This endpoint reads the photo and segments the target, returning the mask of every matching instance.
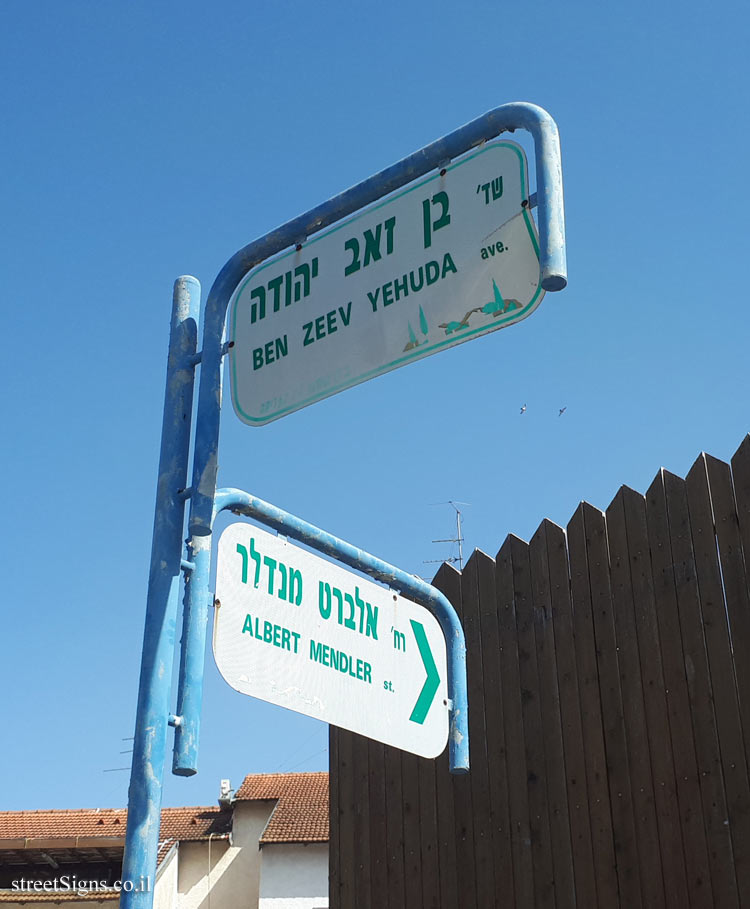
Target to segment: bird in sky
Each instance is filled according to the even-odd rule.
[[[566,411],[567,407],[568,406],[565,406],[561,408],[560,407],[558,416],[562,416],[565,411]]]
[[[527,406],[525,403],[521,408],[520,410],[520,414],[524,414],[526,412]]]

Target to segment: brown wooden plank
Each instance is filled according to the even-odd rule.
[[[473,755],[470,774],[473,838],[473,856],[477,907],[492,906],[496,892],[494,876],[494,863],[492,851],[492,833],[490,815],[490,797],[483,669],[483,646],[480,621],[478,568],[478,553],[474,552],[464,567],[461,580],[462,610],[462,622],[466,639],[469,712],[469,740]]]
[[[630,553],[625,514],[625,488],[621,487],[605,513],[609,556],[611,585],[618,669],[627,749],[627,771],[630,785],[641,891],[644,907],[664,906],[666,899],[664,885],[651,765],[651,759],[645,709],[640,652],[636,623],[634,596],[631,574],[631,559],[638,561],[638,552]],[[631,490],[627,491],[633,495],[639,495]]]
[[[557,677],[564,759],[576,905],[584,907],[597,905],[596,885],[590,820],[589,816],[584,743],[576,663],[572,606],[568,568],[568,555],[564,529],[546,519],[542,525],[544,533],[556,656]]]
[[[453,799],[455,863],[456,863],[456,886],[459,897],[458,905],[465,906],[470,909],[476,906],[476,873],[474,857],[474,826],[472,808],[472,769],[469,774],[451,775],[450,780]],[[458,596],[450,598],[465,630],[462,574],[456,573],[455,577],[459,591]],[[467,640],[467,679],[469,686],[469,723],[471,723],[472,710],[471,685],[475,675],[472,664]],[[476,748],[470,739],[470,761],[481,763],[482,746],[481,741]]]
[[[513,570],[512,539],[507,537],[496,558],[496,590],[501,661],[500,670],[505,732],[512,862],[513,866],[515,906],[534,907],[534,871],[531,839],[522,701]]]
[[[646,744],[650,759],[650,773],[657,826],[657,848],[660,853],[664,884],[664,906],[680,909],[689,905],[686,864],[680,820],[671,739],[665,732],[669,727],[669,722],[654,593],[654,586],[647,527],[645,497],[624,486],[621,491],[624,514],[637,646],[640,659],[641,685],[643,693]],[[608,535],[611,543],[610,526],[608,522]]]
[[[746,435],[731,460],[732,475],[741,542],[745,558],[746,572],[750,570],[750,435]]]
[[[441,900],[441,909],[450,909],[459,905],[456,859],[456,832],[454,802],[454,782],[448,768],[448,749],[436,761],[436,792],[438,835],[438,858]],[[444,563],[438,571],[432,583],[443,592],[456,610],[457,614],[461,616],[460,573],[451,565]]]
[[[476,870],[474,850],[474,823],[472,803],[472,778],[476,765],[482,762],[483,745],[481,741],[477,742],[472,741],[470,724],[470,755],[471,769],[469,774],[451,776],[451,785],[453,796],[455,853],[457,888],[461,905],[471,909],[477,908],[476,895]],[[472,684],[477,678],[473,660],[473,654],[467,635],[467,670],[469,723],[472,723]],[[461,592],[460,603],[453,603],[466,634],[466,626],[463,613],[465,608],[463,600],[464,592],[463,577],[459,575],[459,583]]]
[[[340,874],[338,896],[340,909],[356,905],[357,887],[356,861],[354,843],[357,835],[356,822],[356,805],[353,757],[353,746],[354,734],[339,728],[338,735],[338,756],[339,778],[338,792],[339,824],[339,866]]]
[[[717,730],[698,588],[685,480],[667,471],[662,471],[666,499],[675,584],[694,736],[703,810],[703,817],[708,847],[714,905],[732,909],[739,904],[733,858],[733,846],[729,827],[726,823],[728,811],[722,771]]]
[[[438,854],[437,808],[436,801],[436,761],[422,758],[418,760],[419,804],[419,823],[421,851],[422,897],[422,909],[440,909],[441,905]]]
[[[733,847],[736,878],[741,902],[750,900],[750,784],[744,758],[744,748],[732,659],[721,573],[717,552],[705,455],[701,455],[688,473],[686,483],[692,537],[706,648],[708,654],[716,720]]]
[[[535,907],[555,907],[554,876],[544,746],[544,730],[542,722],[540,680],[537,666],[532,587],[528,544],[511,534],[511,550],[516,609],[515,608],[524,732],[530,831],[534,872]]]
[[[646,520],[652,570],[654,605],[657,620],[668,722],[664,727],[669,729],[676,787],[676,792],[685,858],[689,906],[693,909],[709,909],[714,906],[708,851],[701,806],[701,793],[682,641],[675,583],[674,560],[671,546],[664,479],[664,474],[660,470],[646,494]],[[663,796],[668,803],[671,799],[668,783]],[[667,810],[660,806],[660,816]]]
[[[477,549],[474,554],[476,561],[479,598],[479,619],[482,653],[487,763],[488,763],[490,824],[492,842],[492,854],[495,870],[495,888],[494,901],[487,904],[500,906],[512,901],[513,889],[513,873],[510,840],[510,823],[508,803],[508,786],[506,770],[506,748],[500,678],[500,639],[498,622],[494,559]]]
[[[745,759],[746,769],[750,761],[750,600],[743,549],[731,472],[728,464],[708,455],[704,455],[709,484],[721,569],[721,577],[731,633],[732,657],[742,726],[744,730]]]
[[[607,775],[607,765],[597,659],[597,648],[592,611],[592,599],[587,548],[585,510],[583,502],[576,511],[567,527],[578,685],[580,699],[587,786],[598,907],[627,906],[619,902],[613,824]]]
[[[368,750],[369,782],[369,829],[371,906],[375,909],[387,906],[388,865],[386,831],[386,798],[384,745],[370,740]]]
[[[403,818],[403,838],[405,879],[404,884],[405,901],[403,906],[423,907],[421,842],[419,808],[419,769],[417,756],[401,751]]]
[[[377,909],[371,897],[370,809],[369,739],[355,734],[352,739],[352,764],[354,776],[354,859],[356,880],[355,893],[355,905],[360,909]]]
[[[584,520],[590,584],[605,743],[618,879],[621,905],[629,907],[643,906],[632,797],[628,768],[626,731],[622,698],[609,571],[605,518],[600,510],[583,502]]]
[[[339,791],[341,770],[340,766],[339,745],[339,731],[337,727],[329,726],[329,897],[330,909],[341,909],[340,892],[339,893],[341,879],[340,862],[341,823],[339,801]]]
[[[404,812],[402,784],[401,751],[386,745],[384,751],[384,760],[386,791],[386,839],[388,878],[388,909],[403,909],[407,904],[405,900]],[[343,905],[340,909],[347,909]]]
[[[529,545],[536,658],[540,689],[540,707],[547,793],[547,807],[554,876],[555,904],[561,906],[575,906],[575,891],[568,811],[567,792],[558,685],[552,598],[549,565],[547,526],[543,522],[532,538]]]

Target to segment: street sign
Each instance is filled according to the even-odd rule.
[[[227,682],[238,691],[425,757],[435,757],[444,750],[448,736],[448,720],[446,643],[440,626],[430,611],[392,591],[255,526],[238,522],[224,529],[218,544],[213,650],[218,669]]]
[[[229,324],[231,389],[234,408],[240,419],[254,426],[267,423],[347,388],[448,347],[517,322],[529,315],[542,300],[537,232],[528,207],[527,165],[523,149],[510,141],[486,143],[438,171],[255,268],[240,282],[233,297]]]

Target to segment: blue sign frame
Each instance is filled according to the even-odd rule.
[[[430,585],[241,490],[216,490],[223,357],[227,352],[222,340],[229,301],[244,276],[259,263],[291,246],[303,243],[309,236],[506,131],[525,128],[534,138],[538,204],[541,283],[546,291],[559,291],[567,285],[561,164],[558,131],[553,118],[539,106],[521,102],[502,105],[242,248],[225,264],[211,288],[204,308],[203,351],[197,352],[197,329],[201,289],[195,278],[181,277],[175,284],[152,547],[128,809],[122,881],[155,880],[168,725],[175,727],[173,773],[188,776],[196,773],[208,613],[211,598],[209,587],[212,530],[215,514],[224,509],[247,515],[386,583],[430,609],[441,623],[448,644],[449,696],[453,702],[448,754],[452,772],[468,772],[468,715],[466,705],[465,643],[460,623],[448,599]],[[170,714],[171,684],[181,573],[185,574],[182,642],[176,714]],[[186,488],[195,369],[201,363],[191,486]],[[154,890],[138,891],[122,892],[122,909],[152,909]],[[190,502],[186,559],[181,551],[186,501]]]

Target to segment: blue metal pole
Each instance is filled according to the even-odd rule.
[[[466,672],[466,653],[464,632],[454,608],[441,591],[422,580],[328,533],[296,516],[238,489],[225,488],[217,490],[215,498],[215,515],[224,510],[250,517],[272,528],[383,582],[430,610],[440,623],[446,640],[448,655],[448,696],[452,703],[449,739],[449,765],[452,773],[466,773],[469,769],[468,704]]]
[[[210,537],[218,464],[217,460],[220,424],[222,340],[227,310],[232,294],[244,276],[260,262],[293,245],[304,242],[309,236],[466,152],[471,148],[504,132],[522,128],[534,136],[539,222],[541,282],[546,291],[559,291],[567,284],[561,163],[558,130],[551,116],[538,106],[520,101],[500,106],[247,245],[228,260],[212,285],[205,305],[201,369],[192,480],[189,531],[193,555],[211,545],[200,537]],[[199,582],[194,571],[190,581],[196,608],[191,608],[190,628],[184,628],[183,649],[189,645],[191,653],[183,653],[178,710],[183,722],[176,728],[173,772],[186,775],[196,772],[200,705],[202,698],[203,670],[208,602],[209,550]],[[203,626],[194,630],[193,623]]]
[[[182,642],[178,683],[177,712],[180,722],[175,728],[175,740],[173,756],[173,773],[182,776],[191,776],[197,772],[197,758],[201,713],[204,660],[209,607],[212,603],[209,587],[211,535],[190,535],[188,542],[194,567],[186,576],[183,610]],[[185,716],[191,719],[186,729],[183,724]]]
[[[181,493],[187,480],[200,297],[200,284],[195,278],[184,276],[175,281],[174,288],[159,467],[147,602],[128,805],[128,815],[122,880],[135,882],[136,889],[122,893],[120,904],[123,909],[152,909],[156,867],[167,729],[170,718],[170,698],[182,554],[185,500]],[[148,881],[150,887],[136,893],[142,879]]]

